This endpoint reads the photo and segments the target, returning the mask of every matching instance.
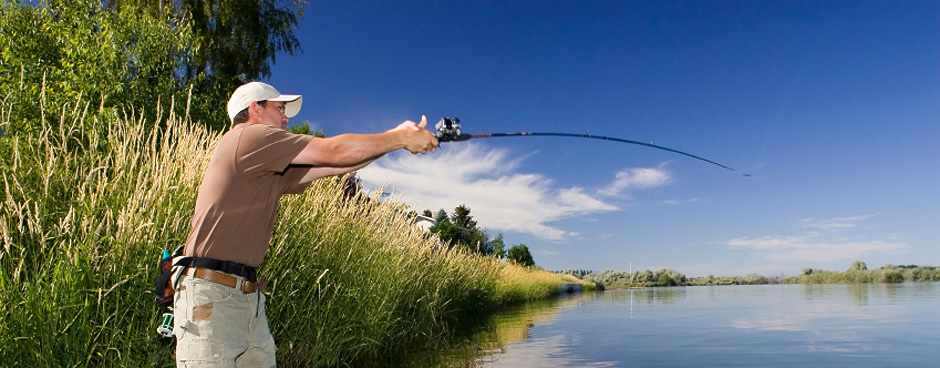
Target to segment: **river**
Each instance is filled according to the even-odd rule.
[[[940,282],[895,284],[719,286],[633,289],[575,294],[527,304],[503,311],[477,324],[473,332],[447,343],[447,348],[415,359],[408,366],[419,367],[821,367],[917,367],[940,366]]]

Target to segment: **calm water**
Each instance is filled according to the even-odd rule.
[[[940,367],[940,282],[891,285],[780,285],[636,289],[590,293],[530,304],[504,312],[479,324],[478,330],[431,357],[423,357],[413,364],[422,367],[798,367]]]

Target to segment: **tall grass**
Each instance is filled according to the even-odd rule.
[[[108,121],[85,121],[108,114],[89,114],[89,103],[61,110],[55,129],[47,128],[35,134],[0,136],[0,177],[3,185],[0,212],[0,306],[0,362],[41,367],[106,366],[172,366],[172,354],[160,354],[169,343],[153,332],[163,311],[153,303],[152,284],[161,250],[178,247],[188,234],[197,189],[209,157],[221,135],[174,115],[155,122],[136,119],[131,113]],[[278,221],[260,278],[273,280],[268,308],[269,321],[278,344],[278,361],[282,366],[344,366],[381,365],[392,352],[429,346],[467,316],[507,304],[544,297],[556,292],[562,277],[547,272],[530,270],[441,246],[404,216],[408,208],[396,203],[382,203],[379,198],[344,200],[340,180],[324,179],[314,183],[305,194],[282,200]],[[12,106],[0,106],[0,117],[7,117]],[[0,119],[0,128],[11,125],[8,118]]]

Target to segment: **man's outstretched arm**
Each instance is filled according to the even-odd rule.
[[[291,164],[309,165],[314,166],[313,170],[319,168],[337,168],[352,171],[362,167],[389,152],[401,149],[405,149],[415,154],[435,150],[439,144],[435,135],[426,129],[427,121],[423,115],[420,125],[408,120],[395,128],[383,133],[375,134],[345,134],[328,138],[314,138],[306,146],[292,161]]]

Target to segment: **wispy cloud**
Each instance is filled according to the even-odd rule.
[[[618,196],[630,189],[644,189],[657,187],[665,185],[671,181],[671,175],[660,167],[658,168],[634,168],[626,169],[617,173],[614,181],[604,188],[598,190],[597,194],[603,196]]]
[[[491,230],[514,231],[530,234],[544,239],[555,240],[578,235],[551,223],[572,217],[619,210],[617,206],[603,199],[608,196],[634,189],[648,188],[666,183],[670,176],[662,169],[626,169],[611,184],[597,185],[603,190],[590,190],[580,187],[558,188],[551,178],[542,175],[517,172],[518,165],[528,157],[512,157],[507,150],[469,142],[459,145],[449,145],[447,149],[426,155],[393,154],[361,170],[359,174],[367,189],[379,188],[387,184],[386,191],[393,192],[396,198],[400,195],[403,202],[419,209],[450,210],[463,203],[472,209],[472,214],[481,226]]]
[[[671,199],[663,201],[662,204],[667,205],[673,205],[671,206],[680,205],[686,203],[692,203],[697,202],[700,200],[697,198],[693,198],[689,199],[685,199],[683,200],[675,199]]]
[[[789,236],[781,235],[758,237],[741,237],[732,239],[724,243],[733,247],[748,248],[757,252],[769,260],[777,262],[783,261],[802,262],[827,262],[853,260],[862,258],[866,256],[892,254],[907,251],[908,243],[871,239],[864,235],[855,235],[847,236],[845,233],[856,227],[863,221],[877,215],[860,215],[819,220],[807,218],[800,221],[800,227],[808,229],[805,235],[793,235]]]
[[[815,220],[811,218],[806,218],[801,221],[802,226],[808,228],[814,228],[826,230],[855,227],[860,222],[876,216],[877,215],[859,215],[861,216],[844,217],[820,220]]]
[[[775,261],[822,262],[841,261],[859,259],[868,255],[901,252],[909,246],[902,242],[888,242],[879,240],[859,241],[827,241],[816,239],[816,235],[808,235],[806,236],[768,236],[757,238],[742,237],[729,240],[726,244],[733,246],[753,249],[763,253],[767,259]]]

